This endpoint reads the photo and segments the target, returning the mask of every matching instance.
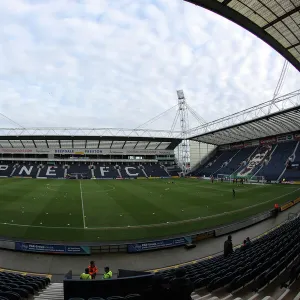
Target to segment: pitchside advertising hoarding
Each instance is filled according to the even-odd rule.
[[[67,154],[74,155],[132,155],[136,154],[143,155],[171,155],[175,152],[171,150],[138,150],[134,149],[130,150],[126,150],[120,149],[121,150],[107,149],[57,149],[35,148],[0,148],[0,153],[13,154],[58,154],[69,155]]]
[[[90,247],[82,246],[78,246],[56,245],[38,244],[30,243],[16,242],[15,245],[15,250],[19,251],[28,252],[44,253],[53,254],[59,254],[88,255],[90,254]]]
[[[191,243],[192,241],[191,237],[182,237],[180,238],[168,239],[150,242],[131,244],[127,245],[127,252],[129,253],[133,253],[147,251],[165,248],[180,246],[184,245],[188,243]]]

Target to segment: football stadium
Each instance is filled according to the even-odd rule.
[[[10,105],[7,99],[0,116],[14,125],[0,127],[0,252],[0,300],[36,299],[95,300],[150,300],[154,299],[197,300],[241,299],[258,300],[299,300],[300,294],[300,88],[282,95],[281,90],[286,80],[289,66],[299,76],[300,66],[300,2],[293,0],[208,0],[185,0],[183,5],[203,14],[215,14],[230,21],[252,34],[278,53],[284,61],[273,98],[211,121],[205,121],[188,102],[189,90],[173,90],[177,104],[135,128],[101,127],[96,121],[94,127],[84,127],[84,122],[79,118],[77,127],[60,126],[68,124],[72,111],[59,126],[39,127],[22,127],[12,116],[8,117],[3,112]],[[151,129],[146,127],[161,119],[165,121],[170,110],[175,112],[171,128]],[[36,109],[28,118],[32,119],[39,113]],[[197,121],[195,126],[191,125],[191,115]],[[113,118],[113,122],[121,125],[119,118]],[[126,121],[126,111],[121,111]]]

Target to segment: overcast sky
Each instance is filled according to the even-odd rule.
[[[205,120],[210,121],[271,99],[280,74],[284,59],[266,44],[235,24],[206,10],[179,0],[10,0],[0,2],[0,112],[25,127],[64,126],[99,127],[117,127],[134,128],[171,107],[177,103],[176,90],[183,89],[188,102]],[[300,74],[290,65],[288,74],[281,95],[300,88]],[[175,113],[175,108],[170,113],[149,128],[170,129]],[[0,116],[0,127],[15,127],[12,123]],[[197,125],[192,120],[191,126]]]

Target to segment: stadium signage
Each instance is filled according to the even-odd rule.
[[[212,231],[209,231],[197,234],[195,238],[193,239],[198,242],[199,241],[205,240],[206,239],[214,237],[214,232],[215,234],[214,230],[210,230]]]
[[[259,146],[259,140],[252,140],[254,141],[250,141],[244,142],[244,147],[246,148],[250,147]]]
[[[286,210],[294,205],[294,202],[292,201],[289,202],[281,206],[280,209],[281,211],[285,211]]]
[[[289,134],[291,135],[279,136],[277,138],[277,142],[283,142],[293,140],[293,135]]]
[[[16,242],[15,245],[15,250],[19,251],[28,252],[48,253],[49,254],[64,254],[85,255],[89,255],[90,253],[90,247],[82,246],[72,246],[58,245],[36,244],[30,243]]]
[[[84,155],[139,155],[170,155],[175,153],[171,150],[142,150],[130,149],[132,150],[124,149],[117,150],[111,149],[58,149],[36,148],[0,148],[0,153],[23,154],[61,154]]]
[[[177,246],[181,246],[192,242],[191,237],[180,237],[182,238],[178,238],[163,240],[156,241],[143,243],[129,244],[127,246],[127,252],[129,253],[133,253],[147,251],[165,248],[175,247]]]
[[[32,149],[20,148],[0,148],[0,153],[36,153],[36,149]]]
[[[261,145],[266,144],[273,144],[277,142],[276,138],[274,137],[270,137],[272,138],[268,138],[260,140],[260,144],[263,144]]]
[[[233,149],[240,149],[244,148],[244,143],[239,143],[237,144],[232,144],[230,148]]]
[[[220,148],[220,150],[229,150],[230,149],[230,145],[221,145]]]

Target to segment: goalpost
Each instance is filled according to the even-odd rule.
[[[237,179],[238,181],[241,179],[243,179],[245,184],[246,183],[259,184],[263,184],[265,183],[265,179],[264,176],[253,176],[249,175],[245,176],[239,176],[235,174],[217,174],[217,181],[222,182],[233,182],[233,180]]]
[[[223,182],[231,182],[233,180],[233,176],[230,174],[217,174],[217,181],[222,181],[223,179]]]
[[[249,180],[250,183],[257,183],[261,184],[265,183],[265,177],[263,176],[252,176]]]

